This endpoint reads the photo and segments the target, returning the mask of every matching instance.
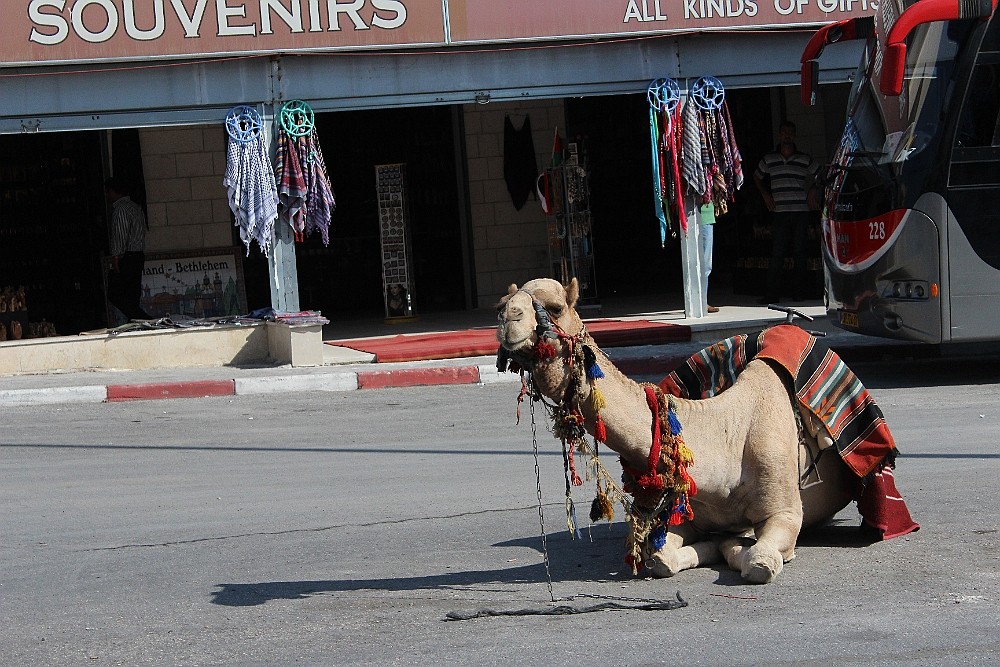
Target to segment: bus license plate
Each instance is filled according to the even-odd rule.
[[[857,312],[841,311],[841,324],[846,327],[859,328],[859,317]]]

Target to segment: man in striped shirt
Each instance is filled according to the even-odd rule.
[[[818,209],[819,197],[816,181],[820,166],[811,156],[798,150],[795,144],[796,126],[786,119],[779,127],[779,142],[775,151],[766,154],[761,160],[754,174],[754,181],[771,215],[771,230],[772,244],[767,279],[767,293],[762,303],[777,302],[790,293],[786,286],[791,286],[791,295],[794,300],[802,300],[806,289],[807,234],[811,209]],[[792,282],[782,282],[784,260],[791,248],[795,264]]]
[[[151,318],[140,306],[142,273],[144,266],[144,252],[147,223],[142,208],[129,197],[127,187],[118,179],[113,177],[105,180],[105,191],[107,200],[111,206],[111,217],[109,227],[109,248],[112,262],[108,277],[107,299],[130,320]]]

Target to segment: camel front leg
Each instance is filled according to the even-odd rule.
[[[718,561],[720,556],[719,550],[715,542],[702,539],[700,532],[693,528],[688,522],[679,526],[671,526],[667,532],[665,545],[646,560],[646,565],[655,577],[670,577],[684,570],[712,564]]]
[[[764,521],[754,530],[755,540],[747,533],[722,540],[719,549],[732,569],[739,571],[744,579],[751,583],[769,583],[781,572],[784,563],[794,558],[794,548],[802,523],[802,510],[782,512],[770,517]]]

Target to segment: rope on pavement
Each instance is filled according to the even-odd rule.
[[[469,612],[456,611],[448,612],[444,620],[448,621],[467,620],[486,617],[510,616],[549,615],[570,615],[606,611],[658,611],[679,609],[688,606],[688,602],[683,599],[679,591],[676,595],[677,600],[632,600],[632,603],[624,603],[615,600],[631,600],[626,598],[609,599],[603,602],[587,606],[579,607],[564,604],[545,607],[510,610],[483,609]],[[583,597],[601,597],[599,596],[579,596]]]

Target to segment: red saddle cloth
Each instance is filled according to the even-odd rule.
[[[898,451],[881,411],[870,394],[837,354],[820,344],[814,336],[794,325],[778,325],[753,334],[743,334],[718,342],[697,353],[659,383],[665,393],[685,398],[708,398],[730,387],[747,364],[756,357],[771,359],[787,371],[800,407],[816,416],[831,436],[841,457],[860,480],[855,496],[863,524],[886,540],[920,529],[910,516],[904,500],[896,488],[892,471]]]

